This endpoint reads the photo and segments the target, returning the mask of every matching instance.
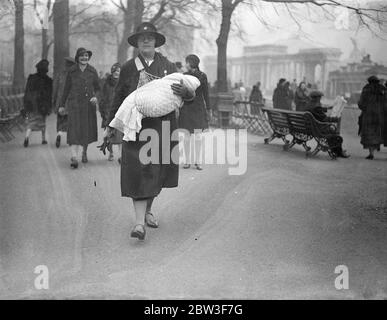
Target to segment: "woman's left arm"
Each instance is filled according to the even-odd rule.
[[[207,77],[205,73],[203,73],[203,77],[201,83],[203,95],[204,100],[206,105],[206,109],[211,109],[210,101],[209,100],[208,83]]]

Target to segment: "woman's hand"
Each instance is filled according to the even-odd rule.
[[[92,97],[90,100],[90,102],[94,105],[96,105],[98,101],[96,97]]]
[[[180,83],[175,83],[171,85],[171,87],[173,91],[173,93],[181,97],[187,97],[189,96],[189,92],[188,88],[184,85],[183,80],[180,80]]]
[[[59,107],[58,111],[59,115],[63,116],[66,112],[65,108],[63,107]]]

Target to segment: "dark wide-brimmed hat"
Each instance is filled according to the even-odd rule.
[[[377,76],[373,75],[371,76],[366,80],[370,83],[379,83],[380,81],[380,80]]]
[[[48,69],[49,63],[50,62],[46,59],[43,59],[41,60],[34,66],[38,69]]]
[[[320,98],[324,95],[321,91],[315,90],[316,91],[312,91],[310,94],[310,98]]]
[[[134,47],[138,48],[138,37],[141,35],[148,34],[152,34],[155,38],[155,46],[156,48],[162,46],[165,42],[166,41],[165,36],[160,33],[158,33],[156,27],[151,23],[147,22],[143,22],[136,28],[136,32],[128,37],[128,43]]]
[[[92,51],[88,50],[84,49],[86,48],[81,47],[77,49],[75,57],[75,61],[78,62],[79,57],[85,53],[88,53],[89,59],[90,59],[92,55]]]

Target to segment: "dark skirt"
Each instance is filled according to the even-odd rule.
[[[177,129],[177,125],[175,111],[165,116],[158,118],[146,118],[142,120],[142,129],[139,133],[145,129],[153,129],[157,132],[159,139],[159,150],[151,150],[155,152],[160,151],[158,154],[158,163],[142,164],[139,158],[141,148],[149,143],[149,136],[147,141],[139,141],[139,134],[137,134],[136,141],[122,142],[121,173],[121,192],[123,197],[130,197],[134,199],[141,199],[154,197],[158,195],[162,188],[170,188],[177,187],[178,183],[178,164],[173,163],[171,157],[172,150],[178,145],[178,141],[171,141],[171,135],[173,131]],[[170,148],[162,148],[162,120],[166,124],[170,124],[170,133],[164,132],[166,139],[170,144]],[[170,163],[163,163],[163,158],[168,159]]]
[[[179,121],[179,128],[185,129],[189,131],[190,133],[194,133],[194,130],[200,129],[203,130],[208,129],[208,122],[207,113],[205,108],[203,104],[184,104],[180,110]]]
[[[58,114],[57,117],[57,122],[56,129],[57,127],[57,132],[61,131],[62,132],[67,132],[68,128],[68,115],[62,115]]]
[[[75,108],[69,110],[68,115],[68,126],[67,143],[70,145],[87,145],[93,142],[97,141],[97,128],[96,107],[90,103],[86,105],[81,105]]]

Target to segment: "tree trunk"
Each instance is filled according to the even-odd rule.
[[[218,37],[216,41],[218,50],[217,57],[217,92],[227,92],[229,88],[227,84],[227,46],[231,23],[231,17],[235,7],[231,0],[222,0],[222,18],[220,32]]]
[[[135,28],[142,23],[142,18],[144,10],[144,1],[142,0],[136,0],[133,14],[133,19],[134,23],[133,25],[133,29]],[[133,48],[132,56],[133,58],[137,56],[138,54],[138,50],[135,48]]]
[[[69,0],[55,0],[53,8],[53,14],[54,36],[54,77],[62,71],[64,67],[64,58],[69,56]]]
[[[24,28],[23,15],[24,5],[23,0],[14,0],[15,10],[15,28],[14,51],[14,61],[13,82],[13,86],[16,87],[24,86],[24,79],[25,81],[24,74]]]
[[[48,39],[48,29],[46,29],[42,28],[42,59],[47,59],[48,55],[49,48]]]
[[[128,57],[128,53],[129,45],[127,41],[127,39],[132,32],[133,28],[133,16],[134,6],[133,1],[129,0],[127,0],[127,4],[126,9],[123,13],[124,15],[124,26],[120,43],[118,48],[117,57],[117,61],[122,64],[127,61]]]

